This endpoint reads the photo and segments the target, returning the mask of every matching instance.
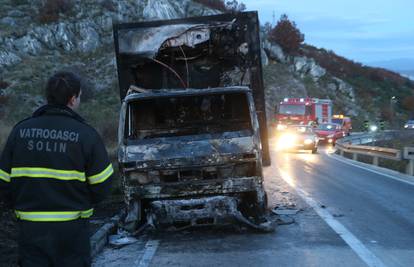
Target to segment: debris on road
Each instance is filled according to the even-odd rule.
[[[125,236],[121,234],[115,234],[117,235],[113,235],[109,236],[109,244],[114,247],[118,248],[123,247],[123,246],[132,244],[138,241],[139,240],[135,238],[130,236]]]
[[[287,215],[281,215],[277,216],[276,224],[277,223],[279,225],[287,225],[295,223],[295,222],[294,218],[291,217]]]
[[[272,212],[278,215],[294,215],[298,213],[300,211],[296,209],[282,209],[276,208],[272,210]]]
[[[287,225],[292,224],[296,221],[295,220],[292,216],[297,214],[298,212],[302,211],[301,209],[297,209],[293,208],[297,205],[294,204],[293,205],[280,207],[282,206],[276,206],[273,210],[272,208],[272,213],[275,215],[276,219],[276,223],[279,225]]]

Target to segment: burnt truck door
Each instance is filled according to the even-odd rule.
[[[264,165],[270,165],[270,159],[265,109],[264,90],[262,75],[261,52],[259,34],[259,24],[257,12],[244,12],[235,14],[230,14],[170,20],[133,23],[114,24],[113,29],[121,100],[123,100],[132,85],[147,90],[173,90],[187,88],[201,89],[237,86],[248,86],[252,91],[259,123]]]

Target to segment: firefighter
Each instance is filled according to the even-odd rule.
[[[368,131],[369,129],[369,124],[368,120],[364,120],[363,125],[363,131]]]
[[[319,126],[319,119],[317,116],[314,121],[311,122],[311,126],[314,128],[318,128]]]
[[[380,126],[380,130],[383,131],[385,130],[385,121],[384,120],[380,120],[379,124]]]
[[[9,206],[14,209],[18,222],[19,234],[18,241],[20,266],[91,266],[88,219],[93,213],[93,206],[104,199],[109,192],[113,171],[104,145],[98,133],[90,126],[74,111],[80,103],[81,85],[79,77],[70,72],[58,72],[47,81],[46,94],[48,104],[35,111],[32,116],[20,122],[12,129],[0,159],[0,194],[8,193]]]

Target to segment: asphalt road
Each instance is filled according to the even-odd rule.
[[[200,229],[174,233],[169,232],[147,233],[139,237],[137,242],[119,249],[107,248],[95,260],[94,266],[276,266],[414,266],[414,186],[345,163],[327,155],[327,150],[323,149],[314,155],[307,152],[291,153],[282,153],[272,150],[272,166],[264,169],[265,185],[270,199],[269,203],[270,207],[279,206],[293,208],[300,211],[292,217],[295,223],[278,227],[275,233],[261,234],[246,230],[224,229]]]
[[[376,173],[347,164],[332,157],[327,156],[326,151],[322,151],[317,157],[306,154],[285,154],[277,158],[278,168],[288,173],[288,177],[292,179],[289,183],[303,190],[311,198],[324,205],[329,213],[336,216],[336,220],[344,226],[372,253],[386,266],[414,266],[414,185],[407,184]]]

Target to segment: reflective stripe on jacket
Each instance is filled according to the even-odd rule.
[[[29,221],[39,222],[43,222],[48,221],[48,222],[55,221],[66,221],[73,220],[81,218],[89,218],[93,213],[93,209],[88,209],[90,210],[80,211],[57,211],[39,212],[41,211],[35,212],[28,212],[15,210],[16,217],[19,219]]]

